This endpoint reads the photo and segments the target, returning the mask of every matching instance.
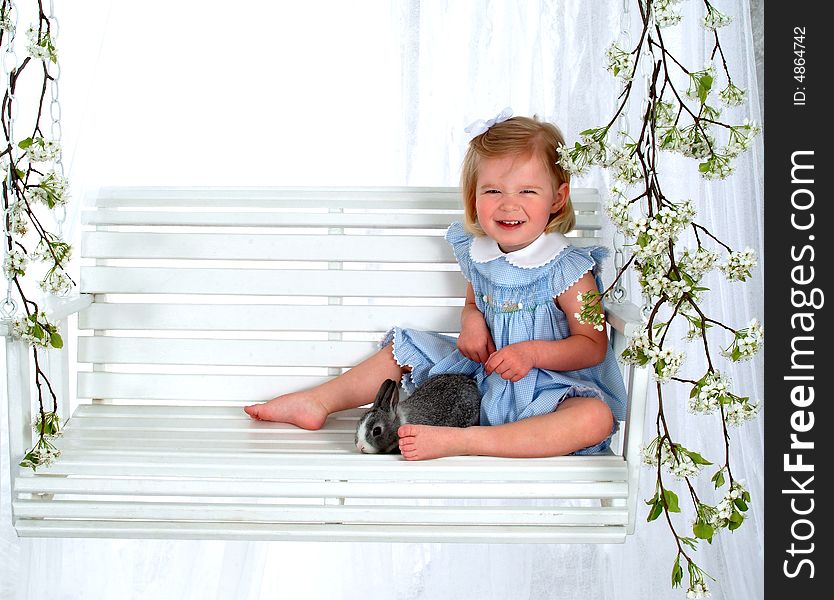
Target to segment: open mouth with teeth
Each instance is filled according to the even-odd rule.
[[[524,224],[524,221],[516,220],[501,220],[495,222],[501,227],[507,229],[511,229],[516,228]]]

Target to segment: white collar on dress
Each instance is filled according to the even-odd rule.
[[[470,246],[470,258],[477,263],[486,263],[498,258],[503,257],[511,264],[516,267],[529,269],[541,267],[549,262],[569,245],[569,240],[563,234],[556,232],[544,233],[526,247],[510,253],[504,253],[499,247],[496,241],[487,236],[475,236]]]

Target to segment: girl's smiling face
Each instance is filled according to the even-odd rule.
[[[569,192],[568,183],[563,183],[554,191],[553,182],[540,158],[534,154],[527,156],[511,156],[481,159],[479,163],[476,190],[476,211],[478,222],[485,234],[497,242],[501,250],[506,253],[517,251],[527,246],[538,238],[544,231],[552,214],[556,213],[565,205]]]

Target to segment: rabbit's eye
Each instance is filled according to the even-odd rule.
[[[375,437],[377,437],[381,435],[382,429],[380,426],[375,426],[372,431],[372,435]]]

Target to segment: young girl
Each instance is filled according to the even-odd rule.
[[[544,457],[568,454],[590,454],[606,450],[625,407],[626,391],[605,332],[576,320],[582,305],[577,295],[600,288],[598,274],[604,248],[575,248],[564,235],[575,226],[574,210],[569,198],[569,175],[558,164],[557,148],[565,142],[555,125],[519,116],[493,125],[472,140],[464,160],[461,180],[466,224],[452,223],[446,234],[468,283],[459,338],[395,327],[385,338],[378,353],[337,378],[306,391],[284,395],[245,409],[252,418],[292,423],[305,429],[319,429],[330,413],[370,403],[384,379],[401,379],[408,392],[438,373],[462,373],[474,377],[482,394],[480,425],[463,429],[405,424],[398,429],[400,451],[406,459],[415,460],[455,455],[482,455],[512,457]]]

